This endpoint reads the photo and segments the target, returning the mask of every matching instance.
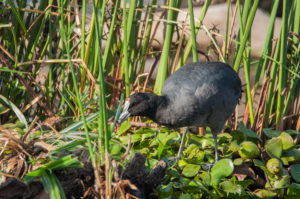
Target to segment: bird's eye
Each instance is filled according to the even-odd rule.
[[[135,107],[136,105],[136,103],[132,103],[131,107]]]

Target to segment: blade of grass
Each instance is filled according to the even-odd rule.
[[[196,62],[198,61],[197,50],[196,34],[195,31],[194,18],[193,7],[192,0],[188,0],[189,13],[190,17],[191,34],[192,38],[192,49],[193,57],[193,61]]]
[[[195,34],[197,34],[201,26],[208,9],[208,8],[210,5],[212,0],[206,0],[202,8],[201,13],[198,19],[199,22],[196,25],[196,29]],[[176,70],[182,66],[184,64],[185,64],[188,57],[191,49],[192,47],[192,39],[191,37],[188,41],[184,50],[184,55],[183,55],[178,63]]]
[[[282,114],[284,98],[285,97],[282,93],[283,90],[285,86],[286,76],[286,71],[283,66],[286,65],[287,61],[287,41],[288,25],[288,21],[290,5],[291,5],[290,1],[284,1],[283,4],[283,14],[282,21],[281,40],[280,60],[279,71],[278,94],[277,98],[276,121],[277,129],[278,129],[282,130],[283,126],[282,119]]]
[[[163,48],[160,61],[155,83],[154,88],[154,92],[159,95],[161,94],[161,89],[162,91],[163,84],[167,76],[168,63],[169,55],[170,48],[172,40],[174,25],[173,23],[168,22],[167,25],[166,34]],[[170,9],[168,11],[168,15],[167,20],[169,21],[173,21],[174,19],[174,10]],[[174,7],[175,3],[175,1],[169,1],[169,7],[172,8]]]
[[[243,55],[245,49],[246,43],[249,37],[251,30],[251,29],[256,12],[258,6],[259,0],[255,0],[251,9],[248,20],[243,37],[242,38],[241,45],[238,51],[234,65],[234,70],[237,71],[239,70],[240,65]]]

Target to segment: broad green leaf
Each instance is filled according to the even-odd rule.
[[[254,132],[246,127],[245,126],[242,122],[239,123],[239,127],[238,129],[242,132],[243,132],[246,137],[253,138],[258,140],[262,142],[261,138]]]
[[[232,150],[230,151],[235,152],[239,150],[240,148],[240,147],[237,142],[237,140],[233,140],[230,144],[229,146],[229,150]]]
[[[280,189],[288,187],[290,180],[291,177],[289,175],[285,175],[283,176],[282,177],[282,178],[273,182],[273,187],[276,189]]]
[[[280,139],[276,138],[272,138],[272,139],[267,141],[265,147],[267,152],[270,157],[275,158],[280,158],[282,153],[282,144]]]
[[[139,142],[140,140],[141,135],[139,134],[131,134],[131,143]],[[121,142],[126,145],[128,144],[128,136],[127,135],[125,136],[121,136],[120,139]]]
[[[235,159],[234,159],[233,163],[235,166],[239,166],[242,165],[243,161],[243,159],[241,158],[237,158]]]
[[[126,132],[131,128],[131,124],[127,121],[126,121],[122,123],[117,132],[117,135],[121,136],[122,135]]]
[[[299,131],[295,130],[288,130],[284,131],[286,132],[290,135],[292,136],[295,135],[299,135]]]
[[[220,184],[222,188],[222,190],[226,192],[227,194],[228,196],[229,194],[229,193],[241,195],[244,190],[242,186],[238,184],[236,184],[230,181],[227,181],[223,182]]]
[[[202,182],[206,185],[210,185],[211,183],[211,176],[209,172],[203,172],[199,175],[202,180]]]
[[[287,192],[287,196],[299,196],[300,194],[300,184],[293,183],[288,187]]]
[[[280,136],[278,137],[281,141],[282,145],[282,149],[285,151],[291,149],[295,146],[295,144],[292,137],[287,133],[283,132],[282,132]]]
[[[179,169],[183,169],[188,163],[186,160],[182,159],[178,160],[178,164],[177,162]]]
[[[264,163],[262,161],[255,159],[253,161],[255,166],[260,168],[261,169],[269,175],[272,175],[266,167]]]
[[[179,199],[192,199],[192,195],[188,194],[183,194],[179,196]]]
[[[241,147],[239,151],[238,151],[240,156],[242,157],[240,158],[247,159],[251,159],[255,158],[259,156],[260,152],[256,144],[250,141],[245,141],[241,143]]]
[[[300,162],[300,150],[296,149],[292,149],[294,150],[289,150],[283,153],[283,154],[281,158],[281,159],[285,165],[288,165],[290,161],[291,162]]]
[[[192,164],[187,164],[184,168],[182,172],[182,174],[186,177],[193,177],[197,175],[199,170],[200,170],[200,167],[202,166],[198,165]]]
[[[231,175],[234,169],[234,166],[232,160],[228,159],[222,159],[219,161],[212,167],[211,172],[211,184],[213,185],[217,185],[221,180],[223,178],[227,177]]]
[[[258,196],[260,198],[271,198],[276,196],[277,194],[271,191],[263,189],[259,189],[255,191],[256,196]]]
[[[263,131],[267,137],[272,138],[280,136],[281,132],[282,131],[275,130],[270,128],[267,128],[263,129]]]
[[[300,181],[300,164],[294,164],[296,165],[292,165],[291,168],[291,174],[294,180],[299,183]]]

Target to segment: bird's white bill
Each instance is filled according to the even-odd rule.
[[[128,109],[130,104],[129,100],[127,101],[125,101],[123,111],[120,116],[119,119],[118,123],[120,123],[120,124],[126,120],[130,115],[130,112],[129,114]]]

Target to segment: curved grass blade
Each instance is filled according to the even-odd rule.
[[[2,95],[0,95],[0,103],[1,103],[6,106],[7,106],[12,109],[18,118],[26,127],[27,130],[28,128],[28,124],[25,117],[18,107],[15,105],[8,99]]]

